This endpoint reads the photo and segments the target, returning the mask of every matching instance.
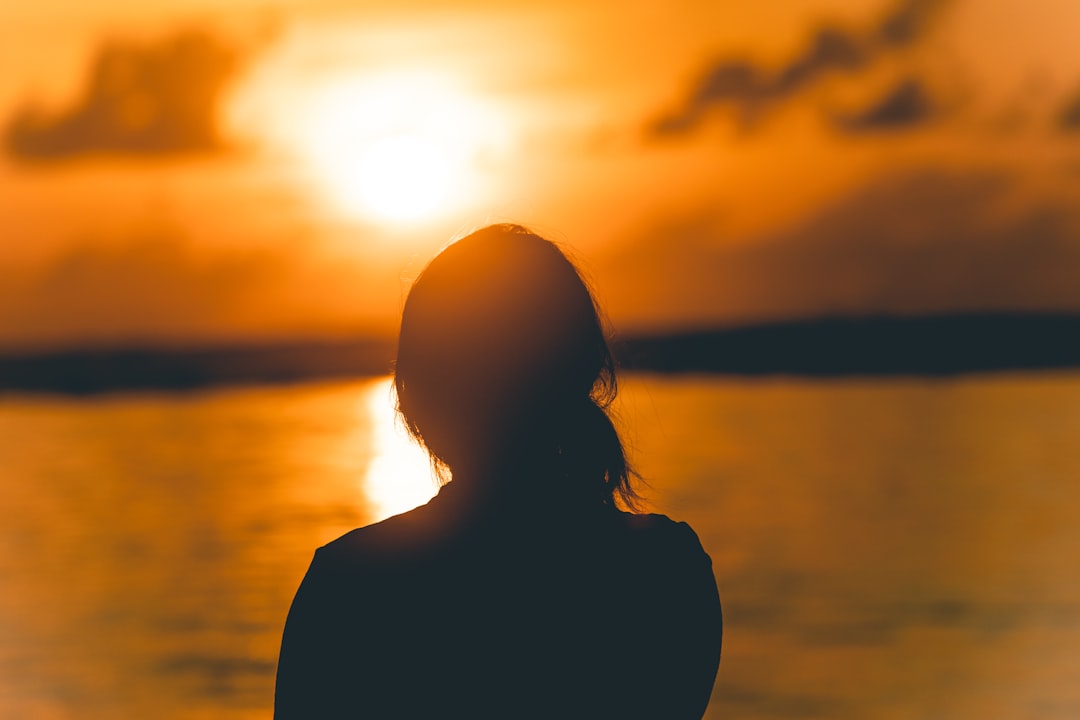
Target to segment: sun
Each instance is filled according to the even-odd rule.
[[[445,197],[451,177],[451,163],[447,151],[429,138],[414,134],[403,134],[384,137],[373,142],[362,153],[356,170],[358,178],[346,184],[356,187],[360,195],[360,200],[372,213],[387,219],[405,220],[425,216],[437,209]]]
[[[475,159],[490,136],[491,118],[480,103],[442,78],[401,76],[336,78],[318,85],[304,97],[305,116],[298,143],[300,152],[327,201],[338,212],[350,217],[398,223],[424,221],[464,203],[475,179]]]
[[[309,157],[320,183],[334,205],[348,215],[365,214],[382,220],[405,221],[422,219],[439,210],[444,201],[455,169],[450,153],[436,139],[417,132],[396,133],[367,137],[347,127],[339,128],[328,123],[315,137],[314,147]]]

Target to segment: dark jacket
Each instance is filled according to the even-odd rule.
[[[483,509],[465,501],[451,482],[427,505],[347,534],[318,550],[294,599],[284,631],[277,677],[274,718],[413,718],[421,720],[440,718],[700,718],[705,711],[720,659],[722,625],[720,604],[710,561],[690,527],[661,515],[634,515],[607,508],[575,513],[533,507],[528,512],[503,503]]]

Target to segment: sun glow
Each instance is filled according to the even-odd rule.
[[[374,455],[364,478],[364,491],[372,505],[378,520],[407,511],[429,500],[437,492],[437,486],[428,457],[424,451],[410,439],[398,420],[394,407],[391,380],[386,380],[372,385],[366,398],[367,408],[370,414]]]
[[[380,77],[349,77],[332,79],[316,86],[306,97],[298,148],[334,207],[348,216],[398,222],[423,220],[465,204],[475,183],[477,158],[499,133],[492,132],[493,114],[480,101],[455,88],[445,77],[396,75]]]

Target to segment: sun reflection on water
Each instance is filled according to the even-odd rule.
[[[427,455],[409,436],[397,417],[391,380],[388,378],[371,386],[365,399],[371,420],[373,455],[363,481],[363,489],[371,504],[375,519],[380,520],[409,510],[428,501],[436,493],[438,486]]]

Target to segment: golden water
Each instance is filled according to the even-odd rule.
[[[1080,375],[1064,373],[934,380],[823,381],[629,377],[623,384],[622,422],[656,509],[693,524],[712,556],[726,610],[724,657],[709,717],[771,718],[1080,717],[1080,524],[1075,521],[1080,495]],[[154,395],[111,395],[85,399],[0,395],[0,718],[268,718],[278,640],[289,602],[315,547],[350,529],[424,501],[434,491],[424,459],[409,449],[392,420],[387,380]]]

